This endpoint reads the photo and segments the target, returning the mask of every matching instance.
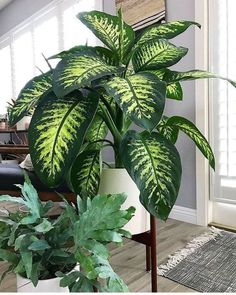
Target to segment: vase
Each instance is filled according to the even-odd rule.
[[[27,116],[23,117],[18,123],[17,121],[16,127],[18,131],[21,130],[28,130],[30,122],[32,117],[30,116]]]
[[[124,229],[128,231],[133,235],[145,232],[150,230],[150,215],[142,205],[139,200],[139,195],[140,193],[136,185],[129,175],[126,169],[120,168],[105,168],[102,170],[99,190],[99,194],[108,194],[125,193],[127,194],[127,198],[125,202],[122,206],[122,209],[126,209],[132,206],[136,208],[135,213],[133,217],[126,225]]]
[[[28,279],[23,277],[18,274],[17,273],[16,279],[17,277],[17,292],[24,293],[69,293],[69,288],[67,287],[60,287],[60,280],[63,278],[57,277],[51,279],[43,280],[39,280],[37,286],[35,287],[32,282]],[[75,271],[73,270],[78,270],[79,272],[80,268],[78,264],[71,272]]]
[[[28,279],[20,276],[20,275],[17,274],[17,292],[24,293],[46,293],[50,292],[63,293],[69,293],[69,289],[67,288],[60,287],[60,282],[61,278],[58,277],[46,280],[39,280],[37,286],[35,287],[32,282]]]

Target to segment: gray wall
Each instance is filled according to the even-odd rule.
[[[178,140],[177,145],[182,161],[183,174],[182,177],[182,182],[179,195],[177,201],[177,205],[195,209],[196,207],[196,175],[195,171],[196,167],[195,160],[195,148],[191,140],[184,135],[181,134]],[[183,84],[184,98],[182,102],[172,100],[168,100],[166,110],[166,115],[178,115],[183,116],[194,122],[195,120],[195,82],[185,82]],[[166,0],[167,12],[167,21],[178,20],[194,20],[195,14],[195,0]],[[194,69],[195,65],[195,39],[194,28],[192,27],[181,35],[172,40],[173,43],[189,48],[188,54],[175,67],[176,70],[183,71],[190,69]]]
[[[195,209],[196,207],[196,199],[195,150],[194,146],[190,140],[185,136],[181,135],[177,143],[183,163],[183,172],[182,183],[177,203],[177,205]],[[1,36],[15,26],[52,1],[53,0],[39,0],[35,1],[29,0],[15,0],[10,5],[0,12],[0,36]],[[183,83],[185,96],[183,102],[169,101],[167,102],[166,113],[168,115],[179,115],[184,116],[193,121],[195,121],[195,87],[194,82]],[[195,0],[166,0],[167,12],[167,18],[169,21],[174,20],[194,20],[194,6]],[[194,54],[195,41],[194,40],[194,28],[190,28],[188,31],[173,40],[174,43],[189,48],[189,53],[175,68],[180,71],[194,68],[195,61]],[[111,0],[105,0],[105,9],[110,12],[115,11]],[[111,160],[111,154],[109,151],[108,154],[107,160]]]

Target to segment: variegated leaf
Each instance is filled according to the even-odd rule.
[[[71,49],[64,51],[61,52],[49,58],[50,59],[55,59],[59,58],[62,59],[68,57],[68,56],[76,54],[82,51],[83,52],[87,52],[85,53],[91,52],[92,54],[96,54],[100,57],[107,63],[111,65],[116,66],[119,64],[118,56],[115,53],[108,49],[103,47],[98,46],[94,47],[85,45],[81,45],[73,47]]]
[[[192,139],[203,154],[209,161],[210,166],[214,169],[215,169],[215,162],[214,155],[210,146],[207,140],[206,139],[194,124],[188,120],[182,117],[178,116],[174,116],[174,117],[169,118],[166,123],[167,126],[176,127],[180,130],[182,131]]]
[[[189,21],[175,21],[171,22],[165,23],[158,25],[154,25],[146,29],[137,41],[136,46],[137,47],[151,40],[158,39],[171,39],[177,36],[182,33],[186,30],[192,25],[195,25],[201,28],[201,25],[195,22]]]
[[[158,40],[150,41],[144,44],[137,49],[134,53],[132,59],[133,67],[136,72],[150,70],[154,69],[155,70],[171,66],[175,64],[183,57],[188,53],[188,49],[183,47],[178,47],[170,43],[164,39],[160,39]]]
[[[164,80],[168,83],[176,82],[181,81],[192,80],[208,78],[219,78],[227,81],[233,85],[235,88],[236,86],[236,81],[231,80],[224,77],[219,76],[209,72],[200,70],[193,70],[185,72],[181,72],[173,71],[167,69],[165,74],[164,76]]]
[[[96,115],[93,120],[93,121],[87,131],[85,141],[86,139],[86,142],[92,143],[93,148],[97,148],[101,147],[102,144],[102,140],[104,140],[108,132],[108,129],[106,124],[102,118],[100,116]],[[100,140],[101,142],[99,142]]]
[[[91,11],[89,12],[83,12],[78,14],[78,17],[105,45],[113,51],[116,52],[121,59],[122,60],[125,55],[133,44],[135,37],[132,27],[123,22],[122,18],[117,16],[113,16],[103,12],[97,11]]]
[[[101,163],[100,150],[87,149],[79,154],[74,162],[70,171],[70,182],[72,186],[74,192],[78,194],[83,198],[88,198],[86,197],[92,198],[97,195],[98,190],[100,181],[101,167]]]
[[[44,97],[34,113],[29,130],[29,144],[31,157],[35,170],[42,181],[50,187],[54,187],[60,184],[65,173],[71,165],[83,142],[85,134],[93,118],[98,106],[99,97],[90,92],[86,98],[78,91],[76,91],[62,99],[58,99],[52,91]]]
[[[106,64],[104,60],[96,54],[92,54],[91,52],[85,52],[81,51],[76,54],[71,55],[61,60],[54,71],[53,80],[53,89],[55,93],[59,98],[64,96],[73,91],[82,87],[90,86],[91,82],[104,76],[111,75],[118,72],[118,68],[110,65]]]
[[[41,96],[48,90],[52,87],[52,72],[49,72],[36,77],[35,77],[26,84],[19,94],[15,104],[13,108],[11,109],[9,121],[11,126],[15,125],[15,124],[32,110],[37,104]]]
[[[153,215],[164,220],[166,220],[176,200],[180,185],[182,169],[180,157],[178,152],[173,144],[160,134],[153,132],[151,134],[146,131],[141,134],[133,130],[127,132],[120,146],[120,153],[124,166],[136,184],[140,191],[140,201],[149,212]]]
[[[168,120],[168,117],[164,116],[163,116],[161,120],[158,124],[156,130],[157,128],[157,132],[163,135],[163,136],[174,144],[176,143],[178,137],[179,131],[179,129],[178,128],[174,126],[170,126],[166,124]]]
[[[180,83],[179,82],[176,82],[172,83],[168,85],[167,86],[167,92],[166,97],[170,99],[181,100],[183,99],[183,91]]]
[[[148,73],[141,73],[130,76],[126,78],[114,77],[104,86],[109,95],[115,98],[116,101],[125,114],[130,117],[133,122],[139,126],[149,130],[152,130],[158,123],[161,118],[164,108],[165,104],[166,84],[158,79],[155,75]]]

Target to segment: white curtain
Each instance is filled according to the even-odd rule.
[[[49,69],[43,57],[42,52],[45,57],[49,57],[61,51],[80,44],[99,45],[99,41],[94,36],[75,16],[81,11],[102,10],[102,0],[58,0],[33,16],[22,24],[4,36],[0,38],[0,79],[1,83],[0,102],[0,115],[6,113],[7,107],[7,103],[11,98],[15,99],[26,82],[33,77],[40,74],[40,71],[47,72]],[[53,67],[56,65],[58,60],[49,61]]]

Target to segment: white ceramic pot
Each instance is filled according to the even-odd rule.
[[[101,179],[100,183],[99,192],[100,194],[107,193],[126,193],[128,196],[123,206],[123,209],[126,209],[131,206],[135,207],[136,209],[134,217],[132,218],[124,228],[124,229],[129,231],[132,235],[141,233],[150,230],[150,215],[141,204],[139,200],[139,195],[140,193],[136,185],[131,178],[125,169],[121,168],[122,169],[114,168],[104,168],[101,175]]]
[[[16,125],[17,130],[27,130],[28,128],[32,117],[30,116],[26,116],[22,118]]]
[[[34,286],[30,280],[17,275],[17,292],[24,293],[47,293],[51,292],[62,293],[69,293],[69,289],[60,287],[60,282],[61,278],[56,278],[45,280],[39,280],[39,281],[36,287],[34,287]]]
[[[35,287],[32,282],[28,279],[24,278],[17,274],[17,292],[24,293],[69,293],[69,289],[68,288],[60,287],[60,282],[61,278],[58,277],[46,280],[39,280],[37,286]],[[75,268],[75,270],[79,270],[80,268],[78,264]]]

